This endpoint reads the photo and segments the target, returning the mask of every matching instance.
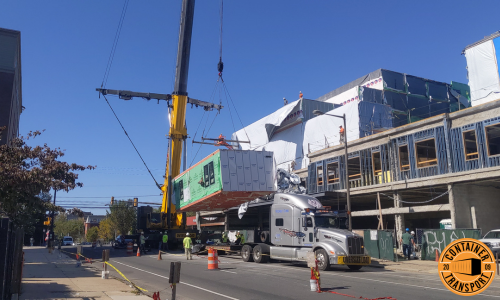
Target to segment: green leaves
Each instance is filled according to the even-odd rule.
[[[107,217],[114,225],[120,234],[128,234],[129,231],[133,231],[137,222],[136,217],[136,209],[128,205],[128,202],[122,201],[115,201],[113,205],[110,206],[110,211],[107,211]]]

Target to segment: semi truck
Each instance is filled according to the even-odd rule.
[[[240,246],[241,258],[246,262],[264,263],[271,259],[286,261],[305,261],[307,253],[313,251],[318,262],[319,270],[326,270],[332,265],[345,265],[351,269],[358,270],[371,263],[370,257],[365,254],[363,241],[362,237],[348,230],[348,220],[346,212],[332,211],[324,207],[318,199],[305,195],[276,193],[273,200],[250,204],[241,219],[238,216],[238,208],[229,209],[225,213],[227,231],[245,231],[246,235],[244,244]],[[239,246],[229,245],[211,245],[210,247],[220,250],[235,250]]]

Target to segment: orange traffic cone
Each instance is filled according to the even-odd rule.
[[[160,249],[158,255],[158,260],[162,260],[161,251]]]
[[[140,251],[140,247],[138,247],[137,253],[137,257],[140,257],[141,255]]]
[[[435,251],[435,261],[438,262],[439,262],[439,259],[440,257],[438,249],[435,249],[436,253]]]

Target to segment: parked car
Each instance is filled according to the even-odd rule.
[[[73,246],[74,244],[73,238],[70,236],[65,236],[63,237],[63,241],[62,245],[65,246]]]
[[[485,235],[480,241],[482,242],[492,250],[494,256],[496,253],[500,253],[500,229],[494,229],[496,230],[492,230]]]

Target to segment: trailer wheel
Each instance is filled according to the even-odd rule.
[[[253,260],[257,263],[264,263],[268,262],[269,258],[269,255],[262,252],[262,247],[259,245],[258,245],[254,247],[253,252]]]
[[[359,270],[363,267],[361,265],[347,265],[350,270]]]
[[[252,262],[253,260],[252,251],[252,247],[249,245],[245,245],[242,247],[241,254],[242,258],[244,262]]]
[[[328,270],[330,266],[329,257],[327,253],[324,249],[319,249],[315,251],[316,257],[316,258],[318,261],[318,268],[322,271]]]

